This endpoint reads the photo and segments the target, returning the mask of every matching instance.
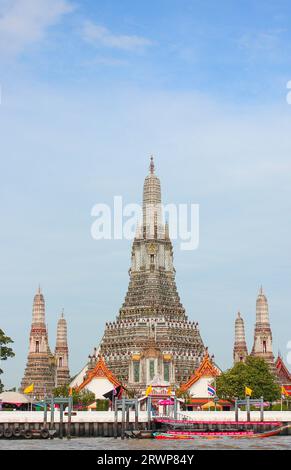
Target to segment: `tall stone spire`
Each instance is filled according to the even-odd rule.
[[[153,159],[152,155],[150,163],[150,170],[149,175],[145,178],[143,192],[143,237],[146,239],[150,239],[163,238],[165,234],[165,229],[162,218],[161,195],[161,187],[159,178],[155,174],[155,168]]]
[[[42,327],[45,323],[45,303],[43,294],[42,294],[40,286],[39,286],[35,295],[33,304],[32,325],[38,325]]]
[[[49,347],[47,331],[45,320],[45,302],[44,297],[39,287],[34,297],[32,315],[32,322],[30,334],[28,358],[24,376],[21,385],[21,390],[23,390],[29,385],[34,384],[34,394],[38,399],[50,394],[54,387],[54,361]]]
[[[266,360],[273,369],[274,363],[274,359],[272,347],[272,333],[270,325],[269,317],[268,302],[261,286],[257,299],[256,304],[256,321],[254,335],[254,342],[251,354],[253,356],[260,357]]]
[[[61,316],[58,321],[57,328],[57,335],[55,351],[56,371],[55,383],[56,387],[63,385],[68,384],[70,377],[68,361],[68,356],[69,354],[67,340],[67,323],[64,317],[64,311],[62,311]]]
[[[235,338],[233,354],[234,363],[241,362],[245,362],[246,356],[247,358],[248,353],[245,336],[245,331],[243,318],[241,316],[240,312],[238,312],[237,317],[235,321]]]
[[[187,380],[200,363],[204,355],[205,349],[197,324],[188,320],[185,310],[180,300],[175,281],[175,269],[173,263],[173,249],[169,234],[168,226],[163,222],[161,207],[161,186],[160,181],[155,172],[153,157],[151,157],[149,172],[145,179],[143,189],[143,217],[141,230],[137,230],[132,247],[129,286],[123,303],[115,322],[107,323],[104,335],[100,345],[100,353],[104,358],[108,367],[117,378],[125,385],[141,390],[157,375],[164,381],[177,385]]]

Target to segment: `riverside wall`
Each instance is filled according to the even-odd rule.
[[[71,416],[71,435],[77,437],[114,437],[114,412],[82,411]],[[0,411],[0,431],[7,428],[34,429],[41,429],[44,425],[44,413],[39,411]],[[195,412],[183,412],[183,415],[194,421],[197,421],[197,429],[202,430],[223,430],[228,426],[224,422],[231,422],[235,423],[235,413],[231,411],[199,411]],[[251,411],[251,421],[254,423],[247,426],[257,431],[269,431],[272,427],[272,423],[281,422],[284,424],[291,424],[291,412],[268,411],[264,412],[264,426],[254,424],[260,421],[260,412],[256,411]],[[138,421],[138,429],[143,430],[148,429],[148,419],[147,412],[139,412]],[[53,427],[56,431],[57,436],[60,431],[60,414],[55,410]],[[127,431],[136,429],[135,424],[135,413],[130,411]],[[62,427],[64,436],[66,436],[68,421],[68,416],[64,414]],[[239,422],[247,422],[247,417],[246,412],[239,412]],[[119,412],[117,434],[121,436],[121,412]],[[48,411],[47,422],[47,427],[50,427],[50,414]],[[284,433],[291,435],[291,428]]]

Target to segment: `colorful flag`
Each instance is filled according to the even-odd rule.
[[[33,392],[34,388],[34,384],[32,384],[30,385],[24,389],[24,394],[28,394]]]
[[[213,385],[208,384],[208,395],[213,396],[217,395],[216,394],[216,390],[215,387],[211,386]]]
[[[145,394],[146,398],[151,392],[152,390],[152,385],[148,386],[148,388],[146,390]]]
[[[251,396],[253,391],[251,388],[247,387],[245,387],[245,395],[247,396]]]
[[[281,396],[283,400],[284,398],[285,400],[286,396],[288,396],[288,392],[286,390],[284,386],[282,386],[281,389]]]
[[[73,388],[71,386],[69,389],[69,396],[72,396],[73,392]]]
[[[170,386],[167,391],[167,395],[171,396],[172,390],[172,389]]]

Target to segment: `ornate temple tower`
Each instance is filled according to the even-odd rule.
[[[254,342],[251,354],[253,356],[260,357],[266,360],[273,370],[274,368],[274,359],[272,347],[272,334],[269,319],[269,315],[267,298],[263,292],[263,288],[261,287],[257,298],[256,305],[256,320],[254,336]]]
[[[63,311],[59,320],[58,319],[57,330],[57,335],[55,351],[56,374],[55,375],[55,386],[57,387],[68,384],[70,377],[68,361],[68,357],[69,353],[68,354],[67,333],[67,325],[66,321],[64,317],[64,313]]]
[[[245,362],[246,357],[248,356],[248,352],[246,343],[245,334],[244,322],[242,317],[241,316],[240,312],[238,312],[237,317],[235,321],[235,338],[233,354],[234,363],[241,362]]]
[[[160,180],[155,174],[153,158],[151,158],[149,175],[145,179],[143,191],[143,215],[142,224],[138,229],[132,247],[129,287],[123,304],[115,321],[106,324],[105,332],[100,345],[100,353],[104,358],[108,367],[117,378],[124,384],[136,389],[143,389],[157,376],[163,381],[173,384],[179,384],[186,381],[200,363],[205,351],[197,323],[189,321],[179,297],[175,281],[175,269],[173,265],[173,250],[167,226],[163,221],[161,206],[161,191]],[[95,359],[90,357],[89,369],[93,368]]]
[[[21,388],[22,392],[29,385],[34,384],[34,389],[33,394],[39,399],[51,393],[54,387],[54,358],[49,348],[47,330],[45,322],[45,300],[40,288],[39,287],[34,299],[33,305],[32,322],[30,336],[28,359],[23,379],[21,383]]]

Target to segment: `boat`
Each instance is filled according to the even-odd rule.
[[[145,431],[126,431],[125,434],[128,438],[141,439],[149,439],[153,437],[153,433],[152,431],[148,431],[144,430]]]
[[[212,439],[224,437],[236,437],[251,436],[255,433],[252,431],[247,431],[235,432],[237,431],[229,432],[198,432],[200,431],[184,432],[183,431],[177,432],[170,431],[166,432],[156,432],[152,434],[155,439],[169,440],[188,439],[203,438]]]
[[[217,431],[213,432],[193,431],[178,431],[168,430],[165,432],[154,432],[153,435],[154,439],[169,440],[189,439],[202,438],[206,438],[208,439],[225,437],[236,438],[265,438],[275,436],[288,429],[291,428],[291,425],[287,425],[283,426],[278,426],[274,429],[264,432],[254,432],[253,430],[247,431]]]

